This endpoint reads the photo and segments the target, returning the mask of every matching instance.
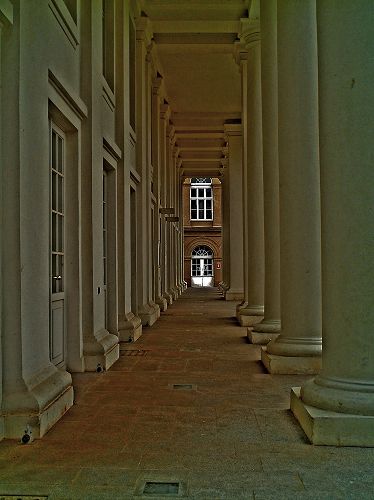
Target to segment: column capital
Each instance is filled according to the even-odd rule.
[[[143,41],[147,46],[148,47],[152,44],[151,51],[153,47],[152,36],[153,38],[153,33],[151,25],[151,23],[148,17],[140,17],[135,20],[136,30],[136,40],[139,41]]]
[[[159,73],[152,81],[152,94],[158,96],[160,95],[161,88],[163,83],[163,78]]]
[[[227,170],[227,169],[229,165],[229,159],[227,157],[220,159],[222,170],[223,171]]]
[[[234,46],[233,57],[236,63],[239,67],[240,68],[243,62],[247,60],[248,54],[248,52],[245,45],[242,41],[235,41]]]
[[[229,141],[229,137],[234,136],[242,136],[243,133],[242,128],[242,124],[240,123],[230,124],[232,123],[226,123],[228,124],[224,124],[224,129],[225,137],[226,141]]]
[[[170,121],[167,127],[167,136],[169,139],[170,144],[172,147],[175,143],[176,139],[175,132],[175,128],[174,126]]]
[[[246,48],[248,48],[255,43],[260,41],[261,39],[260,27],[260,23],[259,19],[241,19],[241,24],[240,39],[243,43]]]
[[[168,103],[164,102],[165,103],[160,104],[160,118],[164,120],[168,120],[170,116],[170,107]]]

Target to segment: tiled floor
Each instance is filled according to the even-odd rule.
[[[109,372],[78,374],[74,376],[76,404],[44,438],[26,446],[8,440],[0,443],[0,495],[45,495],[52,499],[120,499],[143,498],[164,499],[176,497],[166,493],[142,496],[144,482],[181,482],[179,497],[210,500],[223,498],[234,499],[374,499],[374,449],[315,447],[310,445],[288,408],[290,387],[300,385],[306,378],[298,376],[276,376],[265,373],[260,361],[259,348],[248,344],[245,337],[246,329],[239,327],[234,317],[235,303],[224,301],[216,290],[193,289],[185,292],[135,344],[124,344],[124,348],[133,352],[122,352],[120,359]],[[193,386],[173,388],[174,384]]]

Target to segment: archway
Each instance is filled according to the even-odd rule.
[[[214,286],[213,252],[208,246],[204,245],[196,246],[192,252],[191,259],[191,287],[210,287]]]

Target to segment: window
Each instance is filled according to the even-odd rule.
[[[135,104],[136,94],[135,90],[136,64],[136,32],[134,23],[131,17],[129,17],[129,98],[130,120],[130,125],[135,132],[136,123],[135,125]]]
[[[213,200],[212,191],[211,178],[191,178],[190,199],[190,220],[213,220]]]
[[[114,92],[114,0],[102,0],[102,53],[103,75],[112,92]]]

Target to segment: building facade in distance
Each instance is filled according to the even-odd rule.
[[[221,203],[222,195],[222,184],[218,178],[200,177],[192,177],[184,180],[183,187],[184,246],[184,278],[189,286],[217,286],[222,280],[222,207]]]

